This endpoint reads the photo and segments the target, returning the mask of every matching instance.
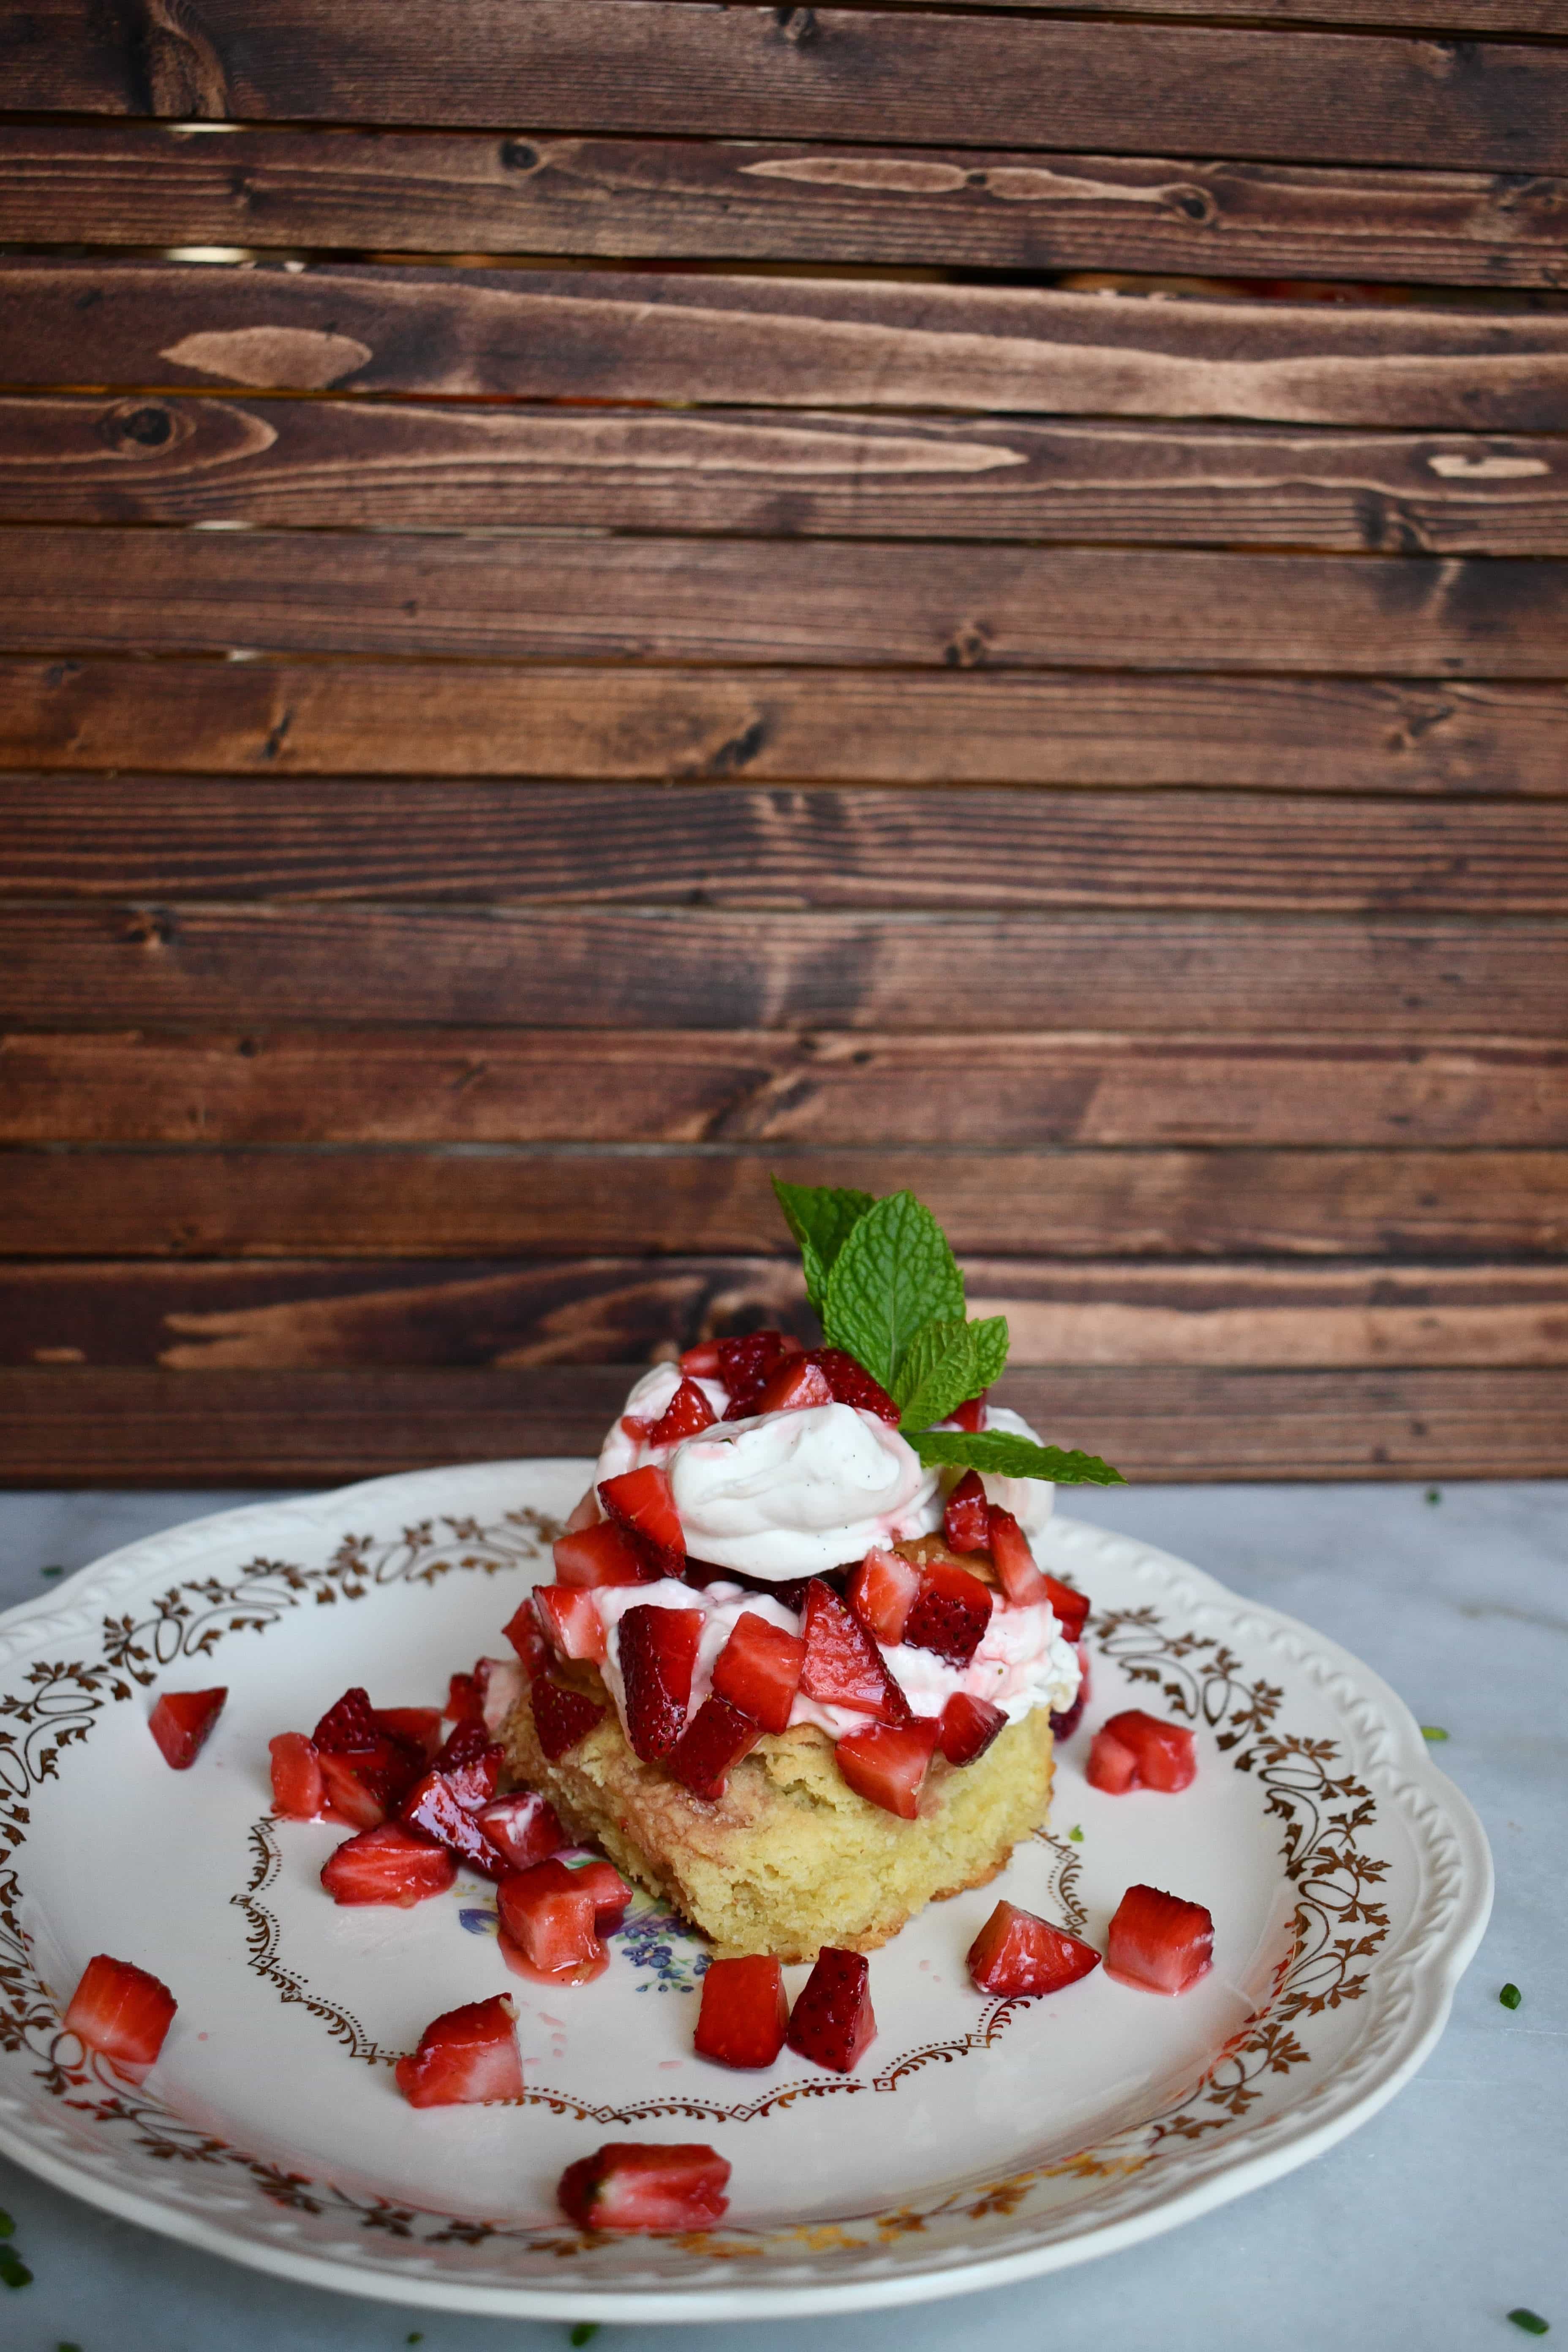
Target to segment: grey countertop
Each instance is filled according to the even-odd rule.
[[[1073,1498],[1079,1513],[1184,1554],[1233,1587],[1328,1632],[1386,1676],[1422,1721],[1448,1730],[1441,1762],[1479,1810],[1498,1865],[1497,1909],[1442,2042],[1415,2081],[1364,2127],[1309,2167],[1162,2238],[1029,2284],[939,2304],[808,2323],[814,2352],[923,2352],[983,2342],[994,2352],[1042,2352],[1058,2343],[1134,2352],[1460,2351],[1528,2342],[1505,2315],[1530,2306],[1568,2338],[1568,1485],[1536,1485],[1157,1488]],[[417,2340],[427,2352],[538,2352],[567,2345],[567,2328],[405,2311],[278,2281],[168,2242],[78,2202],[0,2159],[0,2195],[34,2284],[0,2296],[0,2347],[20,2352],[384,2352]],[[142,1535],[256,1496],[169,1493],[0,1496],[0,1607],[37,1594],[46,1567],[72,1569]],[[801,2335],[796,2322],[722,2324],[704,2332],[705,2352],[782,2352]],[[664,2329],[639,2326],[603,2329],[599,2352],[650,2352],[672,2340]],[[1507,1979],[1525,1996],[1512,2013],[1497,2000]]]

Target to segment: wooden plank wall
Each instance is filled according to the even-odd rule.
[[[323,1480],[443,1459],[591,1446],[635,1364],[705,1332],[804,1314],[765,1173],[920,1189],[949,1223],[980,1307],[1013,1318],[1013,1401],[1143,1477],[1531,1475],[1568,1469],[1568,21],[1558,0],[985,0],[817,9],[653,0],[31,1],[0,7],[0,1467],[9,1481]]]

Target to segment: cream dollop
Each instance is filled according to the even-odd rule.
[[[719,1425],[681,1442],[670,1454],[667,1472],[691,1556],[770,1581],[790,1580],[859,1560],[872,1545],[931,1531],[941,1524],[940,1480],[893,1427],[872,1413],[837,1402]]]

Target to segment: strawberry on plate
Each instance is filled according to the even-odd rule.
[[[444,1846],[482,1874],[498,1879],[509,1866],[477,1819],[479,1811],[494,1798],[505,1753],[499,1744],[486,1744],[481,1726],[460,1725],[428,1772],[409,1790],[399,1811],[405,1826]]]
[[[475,1823],[509,1869],[521,1872],[557,1853],[570,1842],[552,1807],[537,1791],[521,1790],[485,1801],[474,1813]]]
[[[953,1666],[966,1667],[983,1640],[993,1612],[993,1595],[986,1586],[966,1570],[942,1560],[929,1560],[921,1570],[919,1592],[908,1614],[902,1638],[907,1644],[927,1650]]]
[[[968,1951],[967,1961],[972,1979],[979,1989],[994,1995],[1015,1997],[1052,1993],[1089,1974],[1100,1964],[1100,1956],[1092,1947],[1008,1901],[999,1902]]]
[[[739,1617],[713,1667],[711,1693],[752,1717],[765,1732],[781,1733],[787,1728],[806,1652],[804,1640],[749,1610]]]
[[[763,1735],[761,1724],[725,1699],[711,1696],[703,1702],[663,1759],[667,1769],[696,1796],[710,1802],[724,1796],[729,1770],[752,1750]]]
[[[1128,1888],[1109,1926],[1105,1960],[1106,1974],[1125,1984],[1168,1996],[1183,1994],[1212,1968],[1214,1925],[1207,1908],[1142,1884]]]
[[[349,1756],[375,1753],[384,1737],[377,1724],[366,1690],[352,1685],[321,1717],[310,1737],[319,1752]]]
[[[320,1816],[326,1801],[320,1758],[313,1743],[300,1733],[276,1735],[269,1742],[274,1811],[284,1819],[310,1820]]]
[[[584,2231],[658,2233],[680,2233],[708,2229],[721,2220],[729,2206],[725,2191],[732,2168],[708,2145],[607,2144],[566,2168],[558,2185],[558,2200],[569,2218]]]
[[[940,1722],[936,1717],[917,1717],[903,1725],[877,1725],[839,1738],[834,1752],[841,1777],[855,1792],[882,1809],[910,1821],[919,1817],[919,1795],[940,1736]]]
[[[416,2107],[461,2104],[482,2104],[521,2099],[525,2088],[515,2030],[515,2006],[510,1995],[501,1994],[442,2013],[423,2031],[416,2053],[399,2058],[394,2070],[397,2086],[409,2104]]]
[[[489,1738],[496,1738],[522,1695],[526,1680],[521,1664],[514,1658],[485,1657],[477,1660],[473,1672],[481,1704],[481,1723]]]
[[[563,1586],[581,1588],[636,1584],[655,1580],[642,1548],[625,1528],[609,1519],[557,1538],[552,1549],[556,1579]]]
[[[945,1761],[959,1768],[979,1759],[1006,1726],[1007,1718],[1003,1709],[984,1698],[956,1691],[948,1698],[940,1719],[939,1746]]]
[[[400,1707],[374,1710],[374,1719],[378,1730],[385,1737],[411,1748],[426,1758],[433,1757],[442,1743],[441,1728],[443,1718],[441,1710],[434,1707]],[[500,1662],[487,1661],[491,1665]]]
[[[129,2080],[139,2084],[157,2060],[176,2011],[176,2000],[159,1979],[134,1965],[100,1953],[89,1961],[64,2014],[64,2027]]]
[[[449,1677],[447,1700],[444,1711],[446,1717],[460,1723],[466,1721],[479,1721],[482,1717],[482,1699],[474,1677],[471,1674],[455,1673]]]
[[[906,1640],[906,1626],[921,1591],[921,1576],[915,1564],[888,1549],[873,1545],[849,1576],[845,1594],[851,1612],[879,1643],[894,1647]]]
[[[1085,1769],[1085,1777],[1090,1786],[1105,1793],[1121,1795],[1137,1786],[1137,1759],[1132,1751],[1103,1727],[1095,1736]]]
[[[598,1498],[609,1519],[626,1531],[633,1539],[656,1576],[680,1577],[686,1561],[684,1536],[667,1474],[661,1466],[649,1464],[599,1483]]]
[[[853,2069],[875,2036],[876,2023],[869,1999],[868,1962],[861,1954],[824,1945],[805,1988],[796,1999],[787,2037],[788,2045],[801,2055],[835,2071],[846,2074]]]
[[[805,1651],[799,1685],[803,1694],[822,1703],[858,1711],[891,1725],[909,1721],[910,1710],[904,1692],[889,1673],[876,1643],[826,1584],[816,1578],[806,1584],[802,1618]]]
[[[619,1620],[619,1660],[623,1683],[627,1738],[635,1753],[645,1762],[658,1762],[666,1758],[684,1731],[697,1654],[705,1620],[702,1612],[645,1603],[627,1608]]]
[[[338,1846],[321,1872],[321,1884],[340,1906],[387,1905],[406,1907],[446,1891],[456,1878],[456,1864],[450,1852],[391,1822],[362,1832]]]
[[[598,1901],[595,1886],[557,1859],[548,1859],[529,1869],[502,1879],[498,1897],[501,1926],[534,1970],[568,1979],[579,1971],[595,1969],[603,1957],[597,1925]]]
[[[966,1471],[946,1500],[943,1525],[944,1538],[950,1549],[962,1554],[987,1549],[990,1542],[989,1516],[990,1509],[980,1474],[973,1469]]]
[[[166,1761],[176,1770],[186,1769],[193,1764],[212,1730],[227,1697],[226,1686],[195,1692],[162,1693],[149,1717],[149,1728]]]
[[[594,1899],[595,1931],[602,1939],[619,1930],[631,1902],[632,1890],[610,1862],[599,1856],[585,1864],[574,1866],[573,1874],[576,1885],[590,1892]]]
[[[1194,1730],[1157,1719],[1140,1709],[1124,1710],[1109,1719],[1095,1735],[1085,1772],[1090,1785],[1105,1792],[1121,1794],[1138,1788],[1173,1794],[1187,1788],[1196,1776],[1196,1744]]]
[[[694,2046],[700,2054],[732,2068],[759,2068],[773,2064],[784,2046],[789,2024],[789,2011],[780,1961],[769,1955],[712,1959],[703,1979],[700,2013],[694,2035]]]
[[[563,1685],[548,1674],[539,1675],[531,1685],[531,1707],[540,1747],[547,1761],[557,1762],[589,1734],[603,1718],[606,1710],[583,1693]]]

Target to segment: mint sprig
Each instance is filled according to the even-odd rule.
[[[825,1312],[827,1280],[844,1244],[861,1217],[875,1205],[875,1196],[848,1188],[808,1187],[789,1183],[775,1176],[771,1179],[776,1199],[801,1251],[809,1301],[820,1318]]]
[[[1046,1479],[1057,1484],[1111,1486],[1127,1483],[1121,1474],[1097,1455],[1039,1444],[1005,1430],[978,1432],[927,1430],[906,1433],[925,1467],[955,1465],[994,1475]]]
[[[827,1343],[846,1349],[895,1398],[901,1366],[912,1340],[932,1320],[963,1320],[963,1280],[941,1226],[911,1192],[900,1192],[878,1201],[858,1218],[840,1247],[827,1278],[823,1320]]]

